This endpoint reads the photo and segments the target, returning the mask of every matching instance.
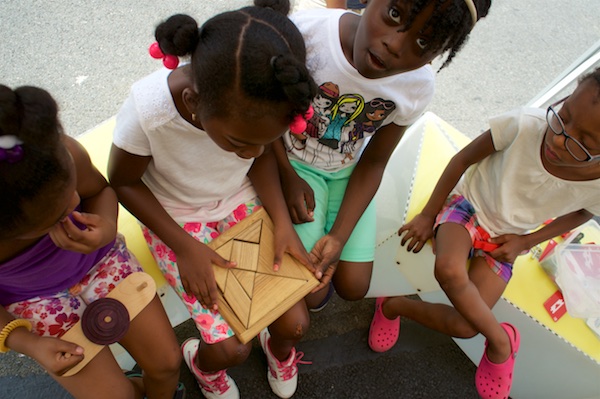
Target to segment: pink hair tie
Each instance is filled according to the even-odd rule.
[[[163,59],[163,64],[166,68],[171,69],[176,69],[179,63],[178,57],[174,55],[165,55],[160,48],[158,42],[155,42],[150,45],[149,49],[149,53],[153,59]]]
[[[307,126],[307,122],[314,114],[314,110],[311,104],[308,109],[304,115],[296,115],[293,119],[289,126],[290,131],[295,134],[301,134],[306,131]]]

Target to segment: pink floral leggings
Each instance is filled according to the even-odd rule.
[[[167,281],[175,291],[179,295],[194,321],[203,341],[209,344],[217,343],[231,337],[234,333],[219,312],[203,308],[194,296],[187,295],[183,287],[177,265],[176,254],[160,240],[161,239],[146,227],[142,225],[142,230],[151,252]],[[200,242],[207,244],[234,225],[261,207],[256,201],[250,201],[239,206],[229,215],[221,221],[202,223],[186,223],[181,225],[183,229]]]
[[[128,252],[123,235],[118,235],[113,247],[100,262],[93,267],[79,283],[67,290],[64,290],[53,295],[32,298],[27,300],[14,303],[6,306],[6,310],[16,318],[22,318],[31,321],[33,327],[33,331],[42,336],[61,337],[75,324],[79,321],[87,304],[104,297],[118,285],[120,281],[135,272],[142,271],[141,267],[134,255]]]

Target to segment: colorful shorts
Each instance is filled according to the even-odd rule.
[[[104,297],[118,285],[120,281],[135,272],[142,271],[141,267],[134,255],[128,251],[124,237],[119,234],[113,247],[100,262],[93,267],[79,283],[67,290],[64,290],[53,295],[41,296],[18,302],[6,306],[6,310],[16,318],[22,318],[32,321],[33,331],[42,336],[61,337],[75,324],[79,321],[87,304]]]
[[[174,252],[162,242],[159,237],[146,227],[142,226],[143,233],[150,250],[167,281],[175,291],[179,295],[195,323],[204,342],[211,344],[217,343],[231,337],[234,333],[219,312],[203,308],[196,298],[187,294],[184,289],[178,269],[176,256]],[[232,213],[223,220],[205,223],[187,223],[180,225],[183,229],[198,241],[207,244],[224,232],[260,208],[260,204],[256,201],[250,201],[237,207]]]
[[[471,236],[472,244],[477,240],[486,240],[482,235],[483,230],[478,221],[475,210],[470,202],[461,195],[453,194],[447,199],[443,208],[437,216],[434,227],[435,231],[439,225],[446,223],[456,223],[465,227]],[[494,272],[506,282],[508,283],[512,275],[512,264],[498,261],[487,253],[480,249],[472,249],[469,257],[483,257]]]

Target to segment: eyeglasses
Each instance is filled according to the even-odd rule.
[[[569,97],[566,97],[561,100],[553,104],[548,107],[546,117],[549,128],[556,135],[563,135],[565,138],[565,147],[572,157],[579,162],[589,162],[600,158],[600,155],[592,155],[578,140],[567,134],[563,122],[554,107],[565,101]]]

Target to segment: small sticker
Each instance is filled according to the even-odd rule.
[[[566,313],[566,308],[564,299],[562,294],[560,291],[556,291],[553,295],[548,298],[544,303],[545,308],[555,323]]]

